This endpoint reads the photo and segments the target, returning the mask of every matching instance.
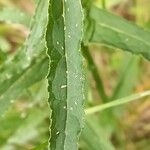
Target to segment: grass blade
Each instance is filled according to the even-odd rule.
[[[109,108],[125,104],[130,102],[133,101],[143,98],[147,96],[150,96],[150,89],[149,91],[141,92],[143,93],[133,94],[133,95],[122,98],[119,99],[105,104],[98,106],[96,106],[92,108],[87,109],[86,112],[87,116],[89,114],[92,114],[96,112],[102,111],[106,109],[110,109]]]

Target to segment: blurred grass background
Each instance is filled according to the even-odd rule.
[[[112,142],[116,149],[121,150],[150,150],[150,103],[149,98],[146,98],[142,101],[138,101],[130,103],[124,106],[117,107],[112,110],[106,110],[103,112],[87,116],[87,123],[86,128],[83,132],[81,139],[80,146],[80,150],[100,150],[99,144],[101,145],[99,138],[100,136],[105,135],[108,140],[103,142]],[[49,134],[49,111],[47,101],[47,96],[46,87],[47,83],[44,79],[22,93],[20,98],[16,101],[11,100],[12,106],[7,113],[7,114],[0,119],[0,150],[27,150],[31,149],[40,150],[44,150]],[[138,92],[150,89],[150,69],[149,62],[138,56],[132,55],[129,53],[110,48],[100,45],[90,45],[90,52],[97,67],[98,72],[102,79],[106,92],[109,96],[110,101]],[[2,17],[4,9],[8,9],[20,12],[22,16],[25,16],[23,21],[26,22],[26,26],[19,24],[12,24],[9,22],[0,21],[0,65],[15,55],[19,46],[21,46],[30,32],[29,27],[29,20],[34,14],[37,0],[0,0],[0,17]],[[150,30],[150,0],[95,0],[94,2],[98,7],[102,7],[139,25]],[[101,98],[96,88],[96,84],[89,70],[86,70],[88,78],[88,98],[86,102],[86,107],[91,107],[102,103]],[[95,136],[98,139],[94,139]]]

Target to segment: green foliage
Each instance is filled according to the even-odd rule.
[[[47,32],[46,36],[48,49],[47,53],[50,59],[50,68],[48,76],[47,75],[49,86],[48,85],[49,97],[49,102],[52,110],[52,114],[51,118],[52,122],[51,128],[50,149],[56,149],[60,150],[61,149],[68,150],[73,149],[73,150],[77,149],[77,143],[79,134],[83,125],[83,108],[84,90],[82,61],[81,59],[80,48],[82,33],[82,10],[80,1],[77,0],[67,1],[65,3],[51,0],[49,10],[49,20],[47,28]]]
[[[0,79],[1,77],[0,84],[0,107],[3,107],[0,111],[0,115],[2,116],[10,105],[11,101],[15,99],[20,95],[22,91],[32,85],[36,82],[42,80],[45,75],[46,77],[46,74],[48,66],[48,62],[46,56],[43,54],[46,54],[42,51],[45,50],[44,45],[43,39],[45,31],[45,27],[47,22],[47,17],[39,16],[39,14],[41,15],[41,10],[43,13],[43,16],[47,12],[47,6],[45,2],[41,2],[40,1],[38,9],[37,7],[37,12],[32,22],[31,29],[31,33],[25,43],[25,44],[19,51],[12,59],[5,62],[3,66],[1,66],[0,71],[1,69]],[[34,75],[36,71],[37,73],[40,67],[41,71],[35,77]],[[37,24],[37,20],[41,18],[40,22],[38,26]],[[34,38],[38,35],[36,39]],[[6,70],[4,69],[7,68]]]
[[[149,60],[150,60],[150,53],[148,49],[150,48],[149,40],[150,38],[150,33],[127,21],[121,18],[111,14],[104,10],[94,7],[92,7],[90,12],[90,16],[94,21],[94,29],[91,37],[90,38],[90,42],[95,42],[104,44],[119,48],[130,52],[136,54],[140,54],[142,55]]]
[[[34,16],[28,14],[20,9],[9,8],[5,7],[0,10],[0,20],[3,25],[0,29],[1,36],[0,41],[1,45],[0,50],[0,135],[0,149],[5,150],[26,150],[30,149],[37,150],[49,149],[56,150],[77,150],[78,148],[82,150],[108,150],[121,149],[125,145],[122,140],[125,135],[120,131],[120,119],[123,115],[123,111],[119,110],[119,106],[138,99],[143,99],[150,95],[150,90],[128,96],[133,93],[139,79],[142,63],[147,63],[139,56],[139,54],[150,61],[150,33],[138,26],[107,11],[94,6],[93,1],[89,0],[45,0],[47,1],[39,0],[35,2],[37,7]],[[111,93],[108,92],[105,81],[103,81],[104,75],[99,73],[99,68],[92,54],[94,53],[96,48],[90,48],[97,45],[99,55],[103,50],[112,58],[112,53],[116,54],[115,48],[123,50],[121,61],[117,62],[118,66],[117,70],[118,74],[116,83],[111,89]],[[15,49],[13,53],[9,52],[10,46],[14,46],[13,39],[10,38],[8,28],[17,24],[25,26],[30,32],[24,43],[19,49]],[[94,83],[88,75],[89,71],[94,80],[95,86],[100,98],[97,102],[91,98],[89,93],[94,93],[90,86]],[[87,103],[85,108],[86,116],[84,120],[84,101]],[[107,2],[103,0],[101,2],[106,9]],[[85,82],[89,84],[89,89],[85,90]],[[114,47],[110,50],[99,45],[104,45],[108,47]],[[84,64],[82,58],[82,53],[85,58]],[[50,113],[47,103],[47,98],[50,109]],[[110,69],[115,70],[110,64]],[[87,82],[84,75],[87,74]],[[111,82],[109,78],[107,82]],[[79,141],[80,132],[81,136]]]
[[[103,127],[100,125],[98,119],[94,117],[94,118],[90,116],[89,116],[86,118],[87,122],[86,120],[85,126],[82,132],[81,139],[82,139],[81,144],[81,148],[88,150],[114,150],[114,148],[106,134]]]

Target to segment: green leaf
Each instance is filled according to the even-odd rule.
[[[0,115],[3,115],[10,105],[12,100],[16,99],[22,92],[24,90],[36,82],[40,80],[45,76],[46,76],[48,68],[48,59],[46,58],[45,47],[45,43],[43,40],[45,32],[45,30],[47,22],[47,14],[46,16],[48,9],[48,1],[47,3],[44,1],[40,0],[36,11],[36,14],[32,22],[31,29],[31,33],[25,43],[25,44],[20,50],[18,54],[16,54],[14,58],[10,58],[0,69],[1,74],[0,75],[0,107],[2,107],[2,109],[0,109]],[[28,53],[25,52],[28,50]],[[41,23],[36,23],[39,22]]]
[[[35,15],[32,21],[31,28],[31,32],[29,36],[26,41],[25,46],[25,52],[27,52],[27,54],[26,54],[29,59],[31,59],[40,54],[43,49],[44,47],[45,49],[45,35],[47,22],[48,16],[47,17],[48,11],[48,0],[44,1],[40,0],[39,1]],[[40,46],[41,48],[41,49],[39,48]]]
[[[44,120],[48,115],[47,116],[48,112],[47,109],[40,108],[38,107],[34,107],[34,109],[29,111],[28,112],[28,116],[21,121],[20,122],[20,126],[12,132],[12,134],[8,137],[6,142],[0,148],[1,150],[16,149],[16,146],[24,147],[22,146],[28,143],[32,140],[32,141],[36,141],[36,139],[39,135],[38,126],[42,124]]]
[[[77,142],[79,138],[79,134],[83,126],[83,108],[84,90],[84,86],[83,82],[84,78],[83,73],[82,62],[80,49],[81,45],[82,29],[82,17],[83,19],[81,4],[79,0],[65,0],[67,1],[50,0],[49,15],[49,20],[47,28],[47,35],[46,33],[48,51],[47,53],[50,58],[50,71],[47,78],[49,84],[48,88],[49,94],[49,101],[52,112],[51,121],[52,119],[51,132],[50,145],[50,149],[55,150],[76,150],[78,146]]]
[[[1,106],[0,113],[1,117],[11,105],[11,101],[13,101],[18,97],[21,95],[22,91],[26,89],[35,83],[43,79],[44,76],[46,76],[46,71],[48,67],[48,60],[45,58],[37,60],[36,60],[36,61],[34,60],[29,67],[25,69],[20,71],[17,73],[15,73],[15,70],[13,74],[4,74],[6,75],[4,80],[1,81],[3,82],[0,82],[0,102],[0,108]],[[34,75],[38,72],[38,74]],[[40,67],[40,72],[39,70]]]
[[[41,142],[43,139],[45,142],[48,137],[48,124],[47,120],[49,115],[47,103],[46,101],[47,97],[47,84],[46,79],[45,79],[40,82],[29,88],[27,92],[22,92],[24,93],[22,97],[21,95],[21,100],[19,97],[19,101],[14,103],[14,106],[7,112],[6,116],[0,119],[0,125],[1,123],[0,130],[0,149],[5,148],[6,150],[10,149],[7,147],[12,147],[11,149],[19,150],[20,149],[24,150],[31,149],[26,145],[32,144],[30,145],[36,146],[37,142]],[[25,97],[25,102],[22,98],[24,99]],[[36,118],[35,120],[33,119]]]
[[[97,8],[93,6],[91,9],[90,16],[95,22],[94,28],[95,26],[95,28],[90,38],[90,42],[105,44],[111,46],[125,50],[135,54],[140,54],[142,55],[149,60],[150,60],[150,32],[146,31],[145,30],[126,20],[120,17],[114,15],[104,10]]]
[[[87,117],[86,118],[86,122],[85,127],[82,132],[81,137],[81,148],[85,149],[86,150],[114,150],[114,148],[110,141],[110,139],[105,135],[107,135],[106,131],[107,130],[103,128],[100,124],[97,118],[93,116],[89,116]]]

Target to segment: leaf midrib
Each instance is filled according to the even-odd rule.
[[[137,37],[127,33],[127,32],[122,31],[124,30],[120,30],[117,28],[112,27],[103,23],[98,23],[98,25],[106,28],[111,29],[111,30],[121,34],[127,35],[127,36],[140,41],[144,43],[149,46],[150,46],[150,43],[148,43],[145,41],[139,38],[137,38]]]
[[[32,62],[29,67],[24,70],[23,71],[20,75],[19,78],[18,78],[12,82],[12,83],[7,89],[7,90],[0,95],[0,99],[4,99],[2,98],[3,96],[3,94],[4,96],[6,92],[12,87],[16,84],[17,84],[20,79],[21,81],[21,79],[25,73],[31,70],[34,65],[35,65],[37,64]],[[43,58],[42,61],[44,60]],[[37,62],[40,60],[36,61]]]

